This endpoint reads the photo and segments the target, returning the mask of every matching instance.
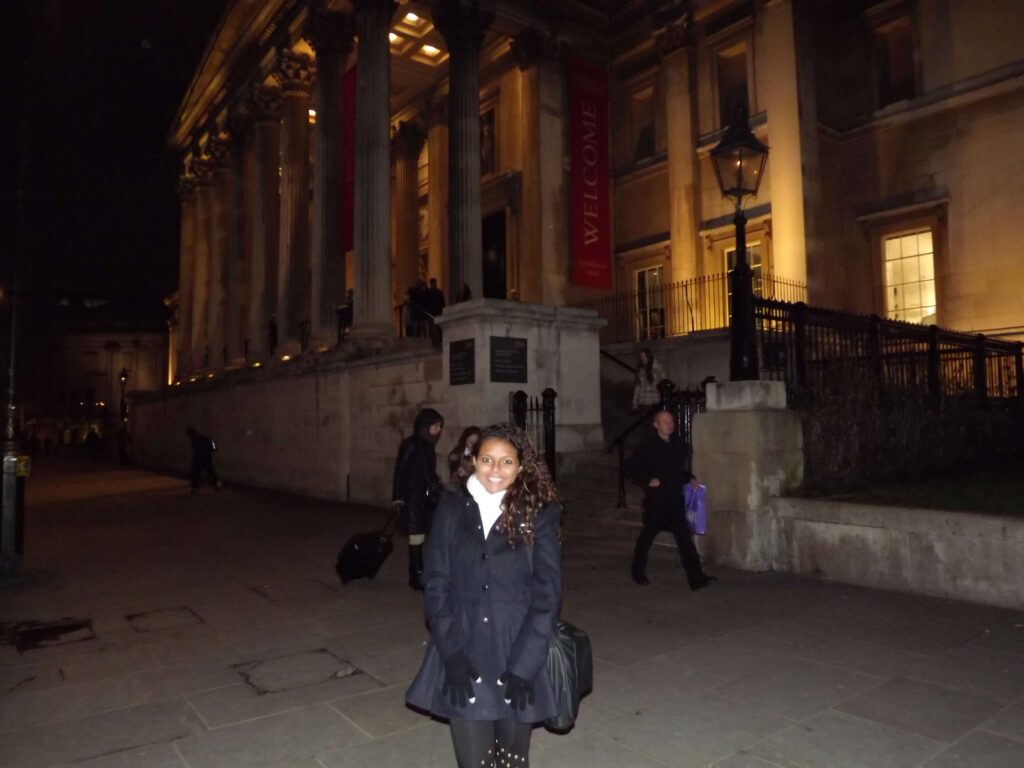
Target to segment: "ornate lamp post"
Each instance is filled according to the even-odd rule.
[[[127,420],[127,406],[125,394],[129,371],[124,367],[122,367],[119,376],[121,390],[119,415],[122,423]]]
[[[741,105],[732,124],[728,127],[723,138],[710,153],[719,187],[723,195],[735,201],[736,263],[731,275],[732,311],[730,325],[731,348],[730,363],[730,381],[755,380],[759,377],[753,305],[752,271],[747,260],[745,237],[746,220],[742,207],[744,197],[756,196],[766,162],[769,148],[757,139],[750,130],[745,105]]]

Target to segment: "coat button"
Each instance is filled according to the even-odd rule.
[[[485,624],[489,622],[489,618],[485,616],[482,620]]]
[[[485,584],[485,585],[482,586],[482,591],[487,592],[489,588],[489,586]]]
[[[485,551],[485,553],[483,553],[482,558],[483,560],[487,560],[488,559],[488,555]]]

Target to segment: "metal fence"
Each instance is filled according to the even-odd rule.
[[[658,286],[641,291],[630,291],[584,300],[575,306],[594,310],[608,323],[601,331],[601,344],[648,340],[728,327],[730,314],[729,275],[721,273]],[[806,300],[806,286],[794,280],[777,277],[770,273],[754,273],[754,291],[757,296],[791,302]]]
[[[509,423],[519,427],[526,431],[536,449],[543,457],[553,480],[556,476],[555,411],[555,400],[558,394],[551,388],[546,388],[539,397],[531,396],[521,390],[509,393]]]
[[[971,395],[982,401],[1024,401],[1024,348],[1022,344],[916,324],[811,307],[802,304],[755,297],[755,312],[762,379],[784,380],[795,392],[812,392],[823,387],[837,376],[870,382],[880,394],[925,395],[933,397]]]

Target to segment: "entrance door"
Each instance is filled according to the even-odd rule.
[[[506,212],[502,210],[484,218],[482,222],[483,266],[483,293],[485,298],[507,299],[506,270]]]

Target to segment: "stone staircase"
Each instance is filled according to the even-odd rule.
[[[558,490],[567,515],[639,524],[642,494],[640,488],[627,482],[626,489],[626,507],[618,509],[618,458],[616,453],[596,452],[568,454],[561,456],[558,471]]]

